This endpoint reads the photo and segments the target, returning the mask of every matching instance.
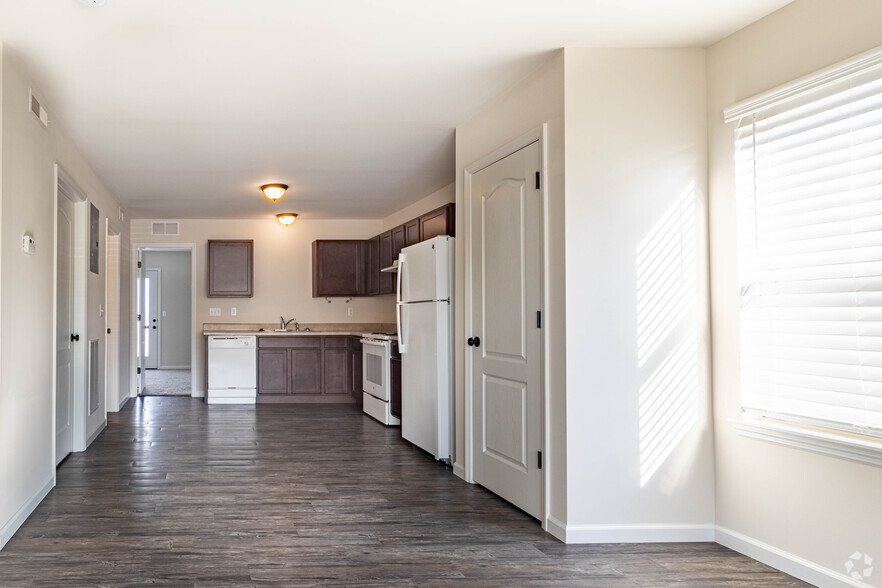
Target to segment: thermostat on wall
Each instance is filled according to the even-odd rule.
[[[24,253],[31,255],[35,254],[36,249],[36,245],[35,240],[33,236],[29,234],[24,234],[22,238],[22,249]]]

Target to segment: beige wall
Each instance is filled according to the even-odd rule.
[[[104,227],[108,214],[126,240],[128,227],[118,221],[117,200],[102,184],[65,134],[57,119],[52,120],[48,129],[43,128],[28,111],[28,89],[32,84],[26,64],[15,62],[8,51],[2,54],[2,231],[2,253],[0,257],[0,323],[3,327],[0,342],[0,546],[35,504],[35,500],[54,483],[54,347],[55,163],[60,164],[101,212],[100,275],[88,274],[86,280],[87,327],[80,340],[85,350],[88,339],[98,339],[102,375],[105,330],[104,319],[99,313],[99,306],[104,303]],[[105,401],[102,393],[99,409],[87,419],[84,438],[93,437],[105,423]],[[21,250],[21,235],[30,232],[38,243],[35,255],[24,255]],[[46,108],[52,113],[51,99],[43,96]],[[124,307],[128,305],[127,290],[123,290]]]
[[[712,540],[713,536],[713,444],[710,417],[708,297],[707,289],[705,64],[704,49],[668,49],[624,50],[566,49],[566,250],[567,513],[568,541]]]
[[[456,221],[458,240],[456,251],[456,300],[464,301],[465,241],[463,186],[464,169],[477,160],[518,137],[542,125],[547,125],[546,222],[546,242],[545,260],[547,280],[544,289],[546,324],[547,397],[549,406],[546,452],[549,483],[547,488],[549,509],[546,514],[562,525],[566,523],[566,386],[564,238],[564,53],[560,50],[542,67],[457,127],[456,140]],[[461,474],[465,463],[464,411],[465,387],[465,322],[464,303],[457,303],[455,310],[455,388],[456,448],[455,471]]]
[[[448,203],[455,202],[456,198],[456,183],[451,183],[408,206],[384,218],[382,222],[382,231],[384,232],[432,210],[436,209]]]
[[[175,237],[150,236],[150,220],[132,220],[132,246],[192,244],[195,263],[193,276],[192,361],[195,395],[204,395],[204,343],[201,326],[206,322],[277,323],[280,317],[295,318],[302,323],[330,322],[335,323],[356,323],[395,322],[394,297],[390,295],[356,298],[347,303],[345,298],[312,298],[312,242],[317,239],[343,238],[348,239],[368,238],[381,233],[381,220],[299,220],[293,225],[284,228],[275,219],[259,220],[205,220],[187,219],[180,221],[180,235]],[[254,239],[254,298],[207,298],[207,243],[208,239]],[[211,307],[221,308],[222,316],[214,318],[208,314]],[[231,316],[231,307],[237,307],[237,316]],[[350,307],[354,315],[347,315]]]
[[[882,468],[822,455],[740,436],[732,423],[739,418],[739,341],[738,326],[739,290],[737,271],[733,163],[733,125],[723,125],[722,109],[737,102],[882,44],[882,3],[875,0],[799,0],[709,48],[707,57],[709,152],[710,238],[713,345],[713,379],[716,440],[716,518],[719,526],[841,574],[847,557],[857,551],[882,559]],[[877,571],[867,584],[882,587],[882,575]]]

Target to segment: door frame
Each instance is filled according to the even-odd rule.
[[[106,218],[105,229],[105,284],[104,323],[105,329],[116,329],[113,337],[105,336],[105,359],[104,364],[105,402],[106,412],[118,412],[120,408],[120,371],[121,363],[120,345],[121,341],[120,337],[122,310],[122,277],[121,272],[123,248],[121,230],[112,223],[110,218]],[[109,263],[108,256],[111,240],[116,240],[117,257],[114,264]],[[115,310],[115,316],[111,316],[110,310],[113,306]],[[109,377],[112,373],[115,377],[113,382]],[[111,293],[115,294],[114,299],[111,303]],[[115,282],[110,288],[111,281]]]
[[[131,247],[131,272],[130,281],[133,294],[132,300],[137,300],[137,293],[139,272],[138,263],[140,253],[144,251],[184,251],[190,253],[191,263],[190,309],[191,319],[190,329],[191,339],[191,397],[201,397],[196,391],[196,358],[201,349],[200,342],[201,338],[195,336],[194,326],[196,322],[195,310],[197,306],[195,281],[196,273],[196,243],[176,243],[132,242]],[[131,379],[130,398],[137,398],[140,393],[140,376],[137,369],[142,367],[138,353],[138,311],[136,307],[129,317],[131,334],[130,341],[130,375]]]
[[[72,452],[80,452],[85,450],[88,444],[87,435],[88,409],[86,380],[87,376],[85,347],[88,342],[86,301],[87,297],[87,275],[88,269],[86,254],[88,249],[86,241],[88,232],[86,205],[89,201],[83,191],[61,165],[55,163],[55,192],[53,218],[53,306],[52,381],[57,383],[57,352],[56,348],[57,324],[58,284],[57,275],[58,269],[57,240],[59,198],[67,198],[73,203],[75,211],[74,225],[73,276],[73,323],[75,332],[80,334],[80,344],[74,347],[72,361],[72,400],[71,404],[72,440]],[[55,386],[53,386],[52,444],[53,450],[53,463],[57,459],[55,448],[57,401]]]
[[[540,186],[540,225],[542,250],[539,272],[542,283],[540,291],[540,306],[544,319],[540,335],[540,398],[542,430],[540,436],[543,457],[541,500],[541,521],[543,529],[547,530],[550,509],[548,488],[550,476],[550,437],[551,429],[549,420],[550,410],[548,403],[549,376],[546,368],[548,364],[547,350],[549,349],[546,304],[549,298],[547,273],[549,244],[548,209],[548,193],[547,124],[543,124],[508,142],[465,167],[463,191],[465,248],[464,277],[464,320],[466,333],[474,332],[474,310],[472,304],[473,285],[472,276],[472,261],[475,245],[471,239],[473,224],[471,208],[472,178],[476,173],[538,141],[539,147],[541,181]],[[478,446],[473,439],[476,427],[473,406],[473,376],[474,368],[472,354],[465,353],[464,369],[465,383],[464,393],[465,451],[464,475],[467,482],[474,483],[474,462]]]
[[[162,280],[161,273],[161,268],[153,268],[147,267],[142,263],[142,271],[146,274],[147,271],[155,271],[157,276],[156,287],[156,306],[157,314],[156,318],[158,327],[156,337],[156,368],[152,369],[162,369],[161,354],[162,321],[157,320],[162,318],[162,299],[161,288]],[[192,273],[191,275],[191,290],[192,288]],[[192,366],[192,358],[191,360],[191,368]]]

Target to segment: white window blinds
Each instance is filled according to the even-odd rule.
[[[781,92],[779,99],[756,100],[757,109],[736,108],[736,197],[741,296],[740,322],[741,392],[743,410],[767,417],[882,435],[882,70],[878,63],[859,72],[852,68],[838,79],[827,70],[823,83],[803,83],[801,92]]]

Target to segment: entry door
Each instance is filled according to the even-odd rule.
[[[59,193],[58,201],[57,244],[56,375],[56,466],[72,451],[73,439],[73,397],[74,345],[79,343],[75,341],[73,300],[74,284],[74,263],[73,259],[75,227],[75,204]]]
[[[142,282],[144,287],[143,297],[144,305],[144,311],[143,366],[147,369],[158,369],[159,341],[159,278],[159,269],[146,269],[143,273],[143,278]]]
[[[537,518],[542,517],[542,477],[539,467],[542,433],[541,377],[542,363],[541,337],[537,314],[541,309],[541,199],[535,176],[540,167],[539,143],[535,142],[474,174],[470,198],[472,225],[472,290],[471,295],[472,343],[467,352],[472,356],[473,444],[473,472],[475,481]]]

